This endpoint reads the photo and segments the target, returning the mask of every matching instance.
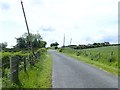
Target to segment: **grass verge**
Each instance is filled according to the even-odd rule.
[[[21,84],[21,88],[50,88],[52,87],[51,78],[52,65],[52,61],[51,57],[48,53],[46,54],[45,54],[41,56],[39,62],[34,66],[36,67],[28,67],[27,73],[24,73],[24,71],[21,71],[19,75],[19,77]]]
[[[76,59],[84,62],[92,65],[93,66],[94,66],[105,71],[113,74],[117,76],[118,76],[118,68],[114,68],[113,66],[106,65],[108,64],[101,63],[97,61],[91,60],[90,58],[83,56],[82,55],[78,56],[76,54],[68,52],[60,52],[67,55]],[[59,51],[59,50],[58,49],[58,51]]]
[[[0,76],[0,90],[2,89],[2,78]]]

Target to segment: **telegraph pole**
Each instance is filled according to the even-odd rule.
[[[72,37],[70,40],[70,46],[72,42]]]
[[[23,4],[22,0],[21,0],[21,4],[23,12],[26,25],[28,34],[29,43],[29,47],[30,47],[33,54],[35,56],[34,50],[33,47],[31,40],[31,38],[28,25],[26,16]]]
[[[63,42],[63,48],[65,45],[65,35],[64,33]]]

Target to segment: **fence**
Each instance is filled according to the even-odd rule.
[[[20,70],[24,70],[25,74],[27,71],[27,65],[30,65],[31,67],[34,66],[35,63],[37,63],[39,58],[40,58],[41,50],[38,50],[35,54],[35,56],[34,56],[31,54],[21,54],[23,55],[18,54],[10,56],[7,56],[2,59],[2,64],[0,64],[0,68],[2,68],[2,70],[1,74],[2,78],[6,78],[10,80],[12,83],[19,84],[19,80],[18,75],[19,77],[19,72]],[[6,71],[7,68],[8,71]]]

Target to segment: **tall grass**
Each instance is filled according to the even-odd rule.
[[[31,67],[33,68],[29,67],[27,68],[28,70],[27,71],[29,72],[25,73],[23,72],[25,71],[21,71],[19,74],[19,78],[21,83],[21,88],[51,88],[52,87],[51,82],[51,73],[52,69],[51,71],[52,67],[52,62],[51,58],[49,54],[45,54],[43,55],[42,55],[40,60],[39,61],[35,66],[36,67]]]
[[[118,47],[116,46],[111,46],[109,47],[103,47],[91,49],[84,49],[83,48],[82,53],[83,51],[82,56],[84,56],[88,57],[92,60],[97,61],[101,63],[108,64],[106,65],[112,66],[116,68],[118,67]]]

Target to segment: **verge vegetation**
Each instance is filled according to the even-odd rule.
[[[51,80],[51,73],[52,69],[51,71],[52,67],[52,60],[49,54],[48,53],[43,55],[42,55],[40,60],[39,61],[35,66],[36,67],[31,68],[29,65],[27,74],[25,73],[23,72],[25,71],[21,71],[19,77],[22,84],[22,88],[51,88],[52,87]]]
[[[9,60],[8,58],[12,56],[16,56],[16,55],[21,57],[22,58],[23,58],[30,54],[28,52],[23,53],[19,52],[1,52],[3,53],[2,56],[2,62],[6,61],[4,62],[6,63],[2,63],[3,67],[2,68],[2,88],[51,88],[51,77],[52,61],[50,56],[47,52],[46,49],[42,48],[44,49],[39,49],[38,51],[40,50],[39,56],[41,56],[37,59],[37,63],[33,63],[35,64],[31,66],[29,61],[26,61],[26,71],[25,73],[24,67],[24,63],[21,61],[19,65],[19,70],[18,75],[19,83],[15,84],[16,83],[11,82],[11,76],[10,65]],[[36,62],[35,59],[34,61]]]
[[[118,75],[118,46],[109,46],[105,47],[92,48],[88,49],[77,49],[67,48],[69,47],[59,49],[59,52],[61,52],[72,57],[78,59],[76,60],[80,60],[93,65],[94,66],[99,67],[99,68],[111,73],[114,73],[112,74]]]

